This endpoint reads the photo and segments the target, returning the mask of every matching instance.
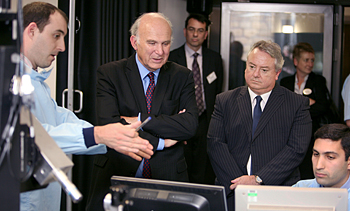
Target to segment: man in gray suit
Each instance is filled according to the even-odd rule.
[[[247,86],[243,86],[218,95],[216,99],[214,112],[209,126],[208,137],[208,153],[216,175],[218,184],[225,186],[228,196],[228,210],[234,210],[234,196],[233,191],[239,184],[254,185],[292,185],[299,180],[300,176],[298,167],[305,155],[310,139],[312,129],[308,99],[279,86],[276,82],[283,66],[283,59],[280,48],[277,44],[270,41],[259,41],[253,45],[248,54],[245,75]]]

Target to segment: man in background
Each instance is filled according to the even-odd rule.
[[[282,66],[282,71],[279,77],[279,79],[285,78],[285,77],[289,76],[294,75],[295,71],[295,69],[293,61],[293,46],[287,44],[283,46],[282,53],[284,60],[285,61],[283,67]]]
[[[98,124],[102,125],[115,122],[122,121],[126,124],[151,117],[152,119],[145,125],[139,133],[141,137],[148,140],[153,145],[154,155],[149,159],[137,161],[113,150],[109,150],[105,155],[96,155],[94,162],[93,178],[87,209],[92,211],[103,210],[103,200],[111,185],[110,178],[114,175],[188,182],[187,166],[184,155],[183,141],[190,139],[195,133],[198,123],[198,111],[196,105],[192,72],[186,68],[173,62],[168,62],[172,37],[171,23],[162,13],[145,13],[137,19],[130,29],[131,34],[130,41],[136,52],[131,57],[101,65],[97,71],[97,112]]]
[[[207,133],[209,124],[214,107],[215,99],[216,95],[222,92],[223,72],[222,60],[220,54],[202,46],[208,35],[208,29],[210,22],[206,17],[200,14],[190,14],[185,21],[184,35],[186,39],[186,43],[182,46],[170,52],[169,61],[173,61],[192,70],[196,89],[196,100],[199,112],[199,125],[195,136],[189,140],[185,146],[185,156],[188,167],[189,181],[195,183],[214,184],[215,176],[210,163],[207,153]]]
[[[349,194],[348,199],[350,205],[350,182],[349,178],[350,172],[350,128],[343,124],[329,124],[323,126],[317,130],[314,136],[315,140],[312,157],[313,171],[315,179],[301,180],[292,187],[302,187],[319,188],[323,187],[338,188],[346,188]],[[347,210],[350,210],[349,206]]]
[[[310,106],[310,113],[312,121],[312,131],[311,135],[313,135],[320,126],[320,118],[323,117],[330,107],[329,98],[329,92],[326,85],[326,80],[323,76],[315,74],[312,70],[313,70],[315,59],[315,53],[313,47],[309,43],[301,42],[294,46],[293,53],[293,60],[296,71],[294,75],[286,77],[281,79],[280,85],[285,87],[290,90],[298,94],[308,97]],[[301,179],[309,179],[314,178],[312,170],[312,165],[311,161],[312,149],[314,140],[313,136],[311,138],[310,144],[306,155],[301,165],[300,164]]]
[[[208,151],[219,185],[223,185],[228,195],[228,210],[234,210],[234,190],[239,184],[252,185],[292,185],[300,179],[300,175],[298,167],[305,155],[311,136],[311,118],[308,110],[309,106],[308,99],[279,86],[276,82],[283,66],[283,59],[279,45],[269,41],[261,40],[254,44],[248,53],[245,77],[247,85],[219,94],[216,99],[215,107],[209,127],[208,136]]]
[[[241,59],[244,51],[243,44],[239,41],[236,40],[230,43],[230,51],[229,72],[229,80],[228,82],[229,90],[236,88],[240,86],[245,86],[244,71],[246,67],[246,62]]]
[[[64,12],[49,3],[39,2],[34,2],[23,7],[24,30],[23,35],[22,58],[26,72],[30,75],[32,84],[34,87],[34,104],[31,109],[33,113],[49,134],[63,151],[68,154],[98,154],[106,152],[106,145],[117,151],[140,161],[144,157],[149,158],[153,154],[152,147],[147,140],[140,138],[135,130],[140,124],[140,122],[127,126],[118,123],[95,127],[86,121],[78,119],[74,113],[57,105],[50,95],[50,91],[48,85],[44,82],[49,76],[52,69],[42,71],[38,73],[38,68],[46,68],[50,66],[59,52],[63,52],[65,49],[64,37],[67,32],[67,25],[68,19]],[[53,182],[43,189],[21,193],[20,200],[21,200],[20,209],[27,211],[38,211],[42,210],[59,211],[60,209],[61,187],[57,182]]]

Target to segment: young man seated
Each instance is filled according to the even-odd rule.
[[[312,157],[313,171],[315,178],[307,180],[301,180],[292,187],[309,187],[314,188],[321,187],[344,188],[348,189],[349,196],[348,199],[350,205],[350,191],[349,193],[350,183],[349,177],[350,171],[350,128],[343,124],[328,124],[330,125],[325,125],[318,129],[314,134],[315,140]]]

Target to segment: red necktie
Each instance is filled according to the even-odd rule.
[[[153,93],[155,86],[154,77],[154,73],[150,72],[147,76],[149,77],[150,81],[149,85],[146,92],[146,100],[148,113],[150,113],[151,109],[153,94]],[[144,159],[144,163],[143,167],[142,176],[145,178],[150,178],[152,177],[151,173],[151,169],[149,159]]]

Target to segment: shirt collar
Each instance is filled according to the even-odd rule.
[[[303,82],[304,84],[307,80],[309,76],[309,74],[304,77],[304,82]],[[295,79],[296,85],[298,82],[297,73],[296,75],[295,73]]]
[[[272,91],[271,89],[270,91],[261,95],[260,95],[262,99],[265,103],[266,104],[270,95]],[[248,86],[249,95],[250,95],[251,102],[253,105],[254,100],[257,95],[258,94],[255,94]]]
[[[139,60],[136,52],[135,57],[136,61],[139,71],[141,78],[142,79],[144,79],[147,75],[147,74],[151,72],[152,71],[150,71],[145,67],[143,65]],[[158,78],[160,71],[160,69],[155,70],[157,71],[153,71],[154,74],[156,78]]]
[[[194,53],[198,53],[201,57],[202,55],[202,46],[200,47],[198,51],[195,51],[190,48],[187,44],[186,42],[185,46],[185,50],[188,55],[193,56]]]
[[[47,79],[50,75],[53,69],[53,67],[49,68],[50,69],[45,69],[41,68],[39,72],[33,69],[32,65],[28,58],[22,54],[21,55],[21,60],[23,63],[24,64],[23,67],[25,69],[24,73],[30,75],[31,79],[36,80],[43,81]]]
[[[350,176],[347,181],[343,184],[344,185],[340,187],[343,188],[349,189],[350,187]]]

